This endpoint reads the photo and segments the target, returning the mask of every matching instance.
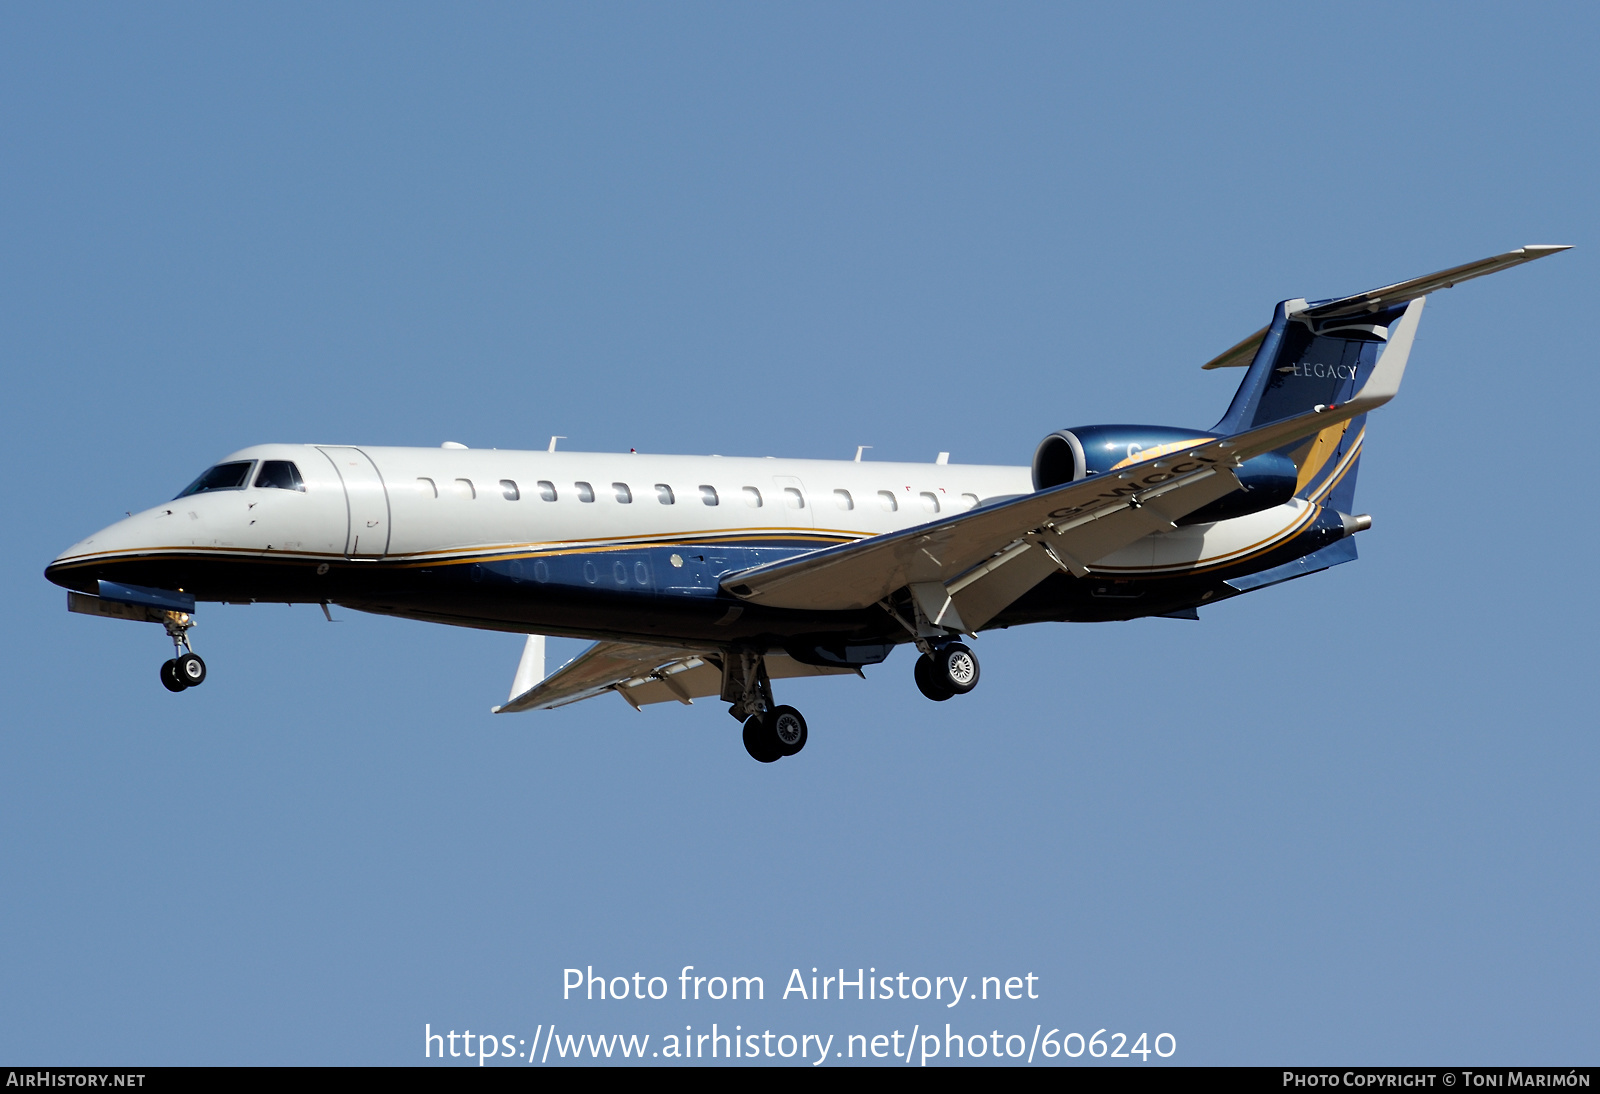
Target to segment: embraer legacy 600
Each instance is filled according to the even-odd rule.
[[[1046,621],[1103,621],[1155,616],[1195,619],[1199,607],[1355,559],[1351,536],[1371,525],[1353,506],[1366,414],[1396,395],[1427,294],[1568,248],[1532,246],[1351,297],[1280,302],[1270,322],[1203,367],[1248,366],[1227,413],[1210,429],[1094,424],[1047,435],[1027,467],[862,462],[735,458],[563,452],[518,451],[271,444],[242,449],[206,471],[174,500],[111,525],[65,551],[46,570],[76,612],[163,624],[176,649],[160,675],[174,693],[202,683],[207,669],[188,641],[196,601],[310,603],[528,635],[504,713],[557,707],[613,690],[632,706],[718,695],[742,725],[745,748],[763,763],[799,752],[808,739],[804,717],[773,699],[773,679],[862,672],[904,642],[916,645],[915,683],[936,702],[973,690],[980,666],[966,639],[985,629]],[[544,673],[544,635],[592,638],[595,644],[555,673]]]

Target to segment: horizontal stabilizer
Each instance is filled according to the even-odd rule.
[[[1290,311],[1292,315],[1318,320],[1373,314],[1468,280],[1494,273],[1569,249],[1571,245],[1528,245],[1506,253],[1351,296],[1316,302]],[[1202,369],[1250,366],[1270,328],[1263,327],[1204,364]]]
[[[1203,365],[1201,369],[1208,370],[1229,367],[1246,367],[1252,363],[1270,328],[1270,324],[1259,329]]]
[[[1352,316],[1377,312],[1468,280],[1494,273],[1569,249],[1571,245],[1529,245],[1506,253],[1355,295],[1316,303],[1307,308],[1303,314],[1314,319]]]

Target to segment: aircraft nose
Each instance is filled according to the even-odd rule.
[[[44,576],[53,583],[72,590],[93,593],[97,591],[99,574],[92,572],[95,557],[117,526],[113,524],[63,550],[45,569]]]
[[[160,508],[131,515],[100,530],[64,550],[46,568],[44,576],[53,583],[72,590],[89,593],[97,593],[100,578],[146,583],[137,580],[149,551],[160,543],[157,521],[170,512]]]

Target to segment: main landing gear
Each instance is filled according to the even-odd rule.
[[[752,714],[744,723],[743,742],[748,753],[759,762],[770,763],[784,757],[794,755],[802,750],[808,739],[807,725],[803,717],[794,707],[784,705],[764,713]]]
[[[976,657],[970,648],[958,641],[931,647],[919,656],[914,667],[914,679],[919,689],[930,700],[942,702],[956,695],[968,693],[976,687],[979,679],[979,665]]]
[[[743,722],[742,740],[749,755],[760,763],[772,763],[784,757],[797,755],[808,741],[808,729],[804,718],[793,706],[775,704],[763,654],[754,650],[729,650],[723,657],[723,700],[731,704],[729,714]]]
[[[175,656],[161,665],[160,674],[161,682],[170,692],[179,692],[203,684],[207,673],[204,661],[194,653],[187,636],[189,630],[196,624],[186,613],[170,612],[165,622],[165,630],[174,643]]]

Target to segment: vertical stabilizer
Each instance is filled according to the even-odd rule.
[[[1321,309],[1298,299],[1280,303],[1228,411],[1214,429],[1223,436],[1267,425],[1326,407],[1336,407],[1359,401],[1381,405],[1397,390],[1425,298],[1351,315],[1315,317]],[[1364,413],[1279,449],[1298,468],[1294,495],[1346,512],[1353,511],[1355,482],[1366,422]]]

